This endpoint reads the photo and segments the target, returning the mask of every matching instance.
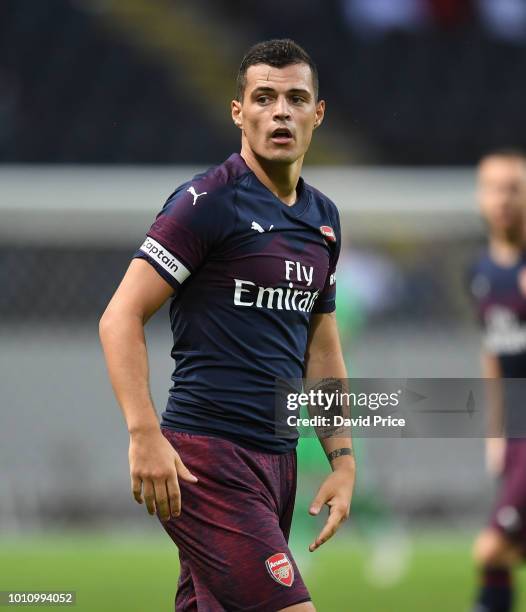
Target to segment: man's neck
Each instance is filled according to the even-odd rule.
[[[489,241],[489,251],[493,260],[500,265],[505,266],[511,266],[517,263],[521,252],[524,248],[524,241],[521,235],[500,236],[490,236]]]
[[[297,193],[296,189],[301,173],[303,157],[290,164],[275,163],[265,160],[258,156],[247,146],[243,145],[240,153],[248,167],[252,170],[260,182],[272,192],[276,197],[289,206],[293,205],[297,199]]]

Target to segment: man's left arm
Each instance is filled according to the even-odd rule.
[[[325,504],[329,507],[329,516],[323,529],[308,549],[312,552],[332,537],[343,522],[348,518],[355,478],[355,462],[350,435],[318,437],[332,468],[332,472],[321,485],[309,509],[310,514],[317,515]],[[347,374],[344,359],[342,353],[335,313],[312,314],[305,363],[305,379],[347,379]]]

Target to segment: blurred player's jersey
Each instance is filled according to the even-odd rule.
[[[514,266],[503,267],[494,262],[488,253],[484,253],[469,270],[468,279],[470,293],[475,302],[479,320],[484,330],[484,348],[498,357],[503,378],[526,378],[526,252],[523,252]]]
[[[296,446],[296,438],[275,436],[275,380],[302,378],[309,322],[312,313],[327,313],[335,310],[335,271],[340,249],[340,228],[338,211],[330,200],[300,179],[296,204],[288,206],[275,197],[256,177],[239,154],[234,154],[223,163],[177,188],[167,201],[147,234],[147,238],[135,255],[148,261],[175,290],[170,312],[174,343],[172,355],[176,362],[167,406],[162,416],[162,426],[180,431],[213,435],[226,438],[246,446],[271,452],[287,452]]]

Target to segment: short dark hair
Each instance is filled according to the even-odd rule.
[[[491,150],[485,153],[481,158],[479,164],[486,160],[490,158],[497,157],[511,159],[516,159],[521,161],[526,164],[526,152],[520,148],[512,147],[505,147],[507,148],[502,148]]]
[[[276,68],[280,68],[295,64],[305,63],[310,67],[313,81],[315,96],[317,100],[319,87],[318,71],[315,63],[306,51],[299,45],[291,39],[274,39],[266,41],[260,42],[252,46],[247,52],[243,58],[238,71],[236,87],[236,99],[241,101],[243,97],[246,84],[246,74],[249,67],[253,65],[262,64],[266,64]]]

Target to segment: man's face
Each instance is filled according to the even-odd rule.
[[[323,119],[325,105],[323,101],[316,101],[311,70],[307,64],[300,63],[280,68],[275,68],[262,63],[248,67],[246,75],[246,85],[242,101],[233,100],[232,105],[232,116],[235,123],[242,129],[244,143],[259,157],[268,161],[290,164],[296,161],[306,153],[311,141],[313,129],[319,125]]]
[[[478,199],[482,214],[488,223],[491,232],[501,235],[516,230],[524,225],[524,220],[526,216],[526,165],[520,158],[492,156],[487,158],[480,163],[478,174]]]

